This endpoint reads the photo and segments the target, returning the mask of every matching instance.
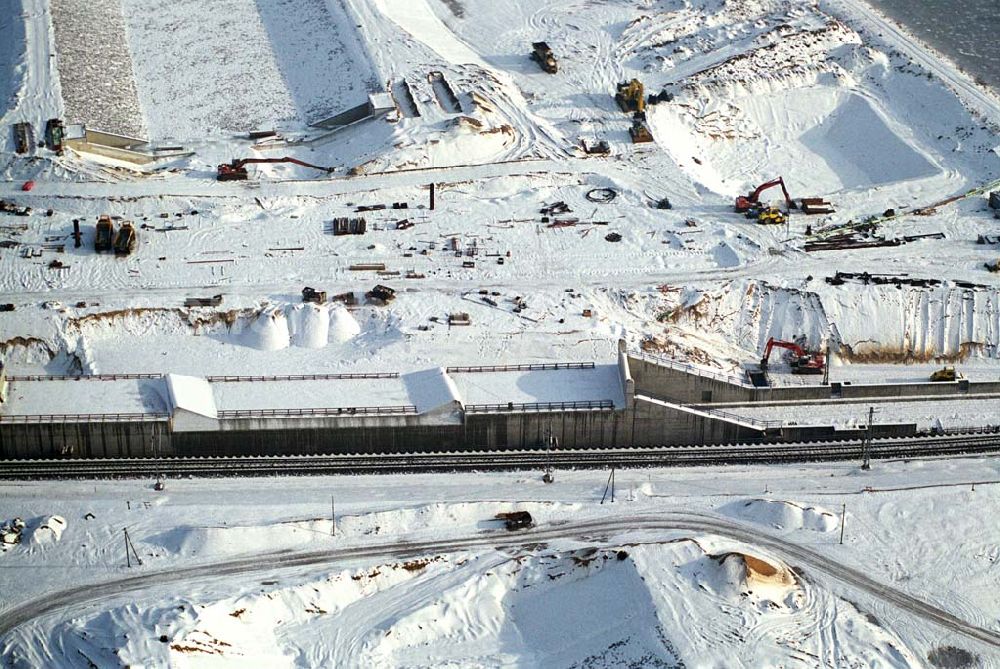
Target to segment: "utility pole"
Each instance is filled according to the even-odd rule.
[[[124,545],[127,565],[127,569],[131,567],[129,552],[129,545],[127,532],[127,528],[123,528],[124,538]]]
[[[846,516],[846,504],[842,504],[841,528],[839,544],[841,545],[843,544],[844,532]]]
[[[826,348],[824,364],[823,381],[823,385],[829,386],[830,355],[830,344],[827,340]]]
[[[612,468],[606,486],[605,490],[600,503],[603,505],[610,490],[611,496],[611,502],[614,503],[614,468]]]
[[[331,518],[332,522],[331,529],[331,536],[335,536],[336,525],[335,514],[335,502],[334,497],[335,496],[331,495]]]
[[[554,476],[551,461],[552,452],[557,445],[557,439],[552,436],[551,432],[551,428],[547,428],[546,432],[547,450],[547,456],[544,475],[543,473],[543,482],[548,484],[554,482]]]
[[[872,432],[872,426],[874,410],[874,407],[870,407],[869,410],[868,420],[866,433],[862,443],[862,463],[861,470],[870,470],[870,451]]]
[[[129,551],[131,548],[132,554],[136,560],[138,565],[143,565],[142,561],[128,535],[127,528],[123,528],[127,566],[129,569],[131,566],[131,562],[129,556]]]

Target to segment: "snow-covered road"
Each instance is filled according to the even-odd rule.
[[[20,626],[52,614],[67,616],[79,610],[153,588],[161,588],[198,581],[210,581],[221,577],[272,574],[279,569],[304,568],[365,560],[398,559],[480,548],[521,546],[559,539],[583,539],[590,543],[614,545],[623,532],[650,531],[708,533],[764,549],[795,567],[806,567],[920,619],[993,648],[1000,648],[1000,633],[974,625],[926,601],[867,576],[864,572],[825,556],[819,551],[764,532],[760,528],[736,522],[714,514],[683,511],[674,511],[654,515],[638,515],[565,524],[510,534],[489,533],[457,539],[360,545],[330,550],[302,552],[278,551],[185,568],[154,572],[116,581],[85,585],[44,596],[0,613],[0,635],[7,635]]]

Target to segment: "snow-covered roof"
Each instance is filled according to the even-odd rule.
[[[591,369],[569,369],[501,372],[457,373],[452,375],[463,402],[469,404],[539,403],[612,400],[618,408],[625,406],[618,365],[607,365],[598,365]]]
[[[402,406],[412,404],[406,386],[400,378],[375,378],[371,379],[311,379],[305,380],[217,382],[210,385],[220,410],[254,410],[294,408],[299,409]]]
[[[442,367],[405,374],[402,378],[410,398],[410,404],[415,405],[419,413],[423,413],[451,403],[461,404],[461,396],[454,381]]]
[[[166,414],[169,410],[162,393],[163,381],[158,379],[131,379],[99,380],[95,379],[65,380],[10,381],[8,401],[0,406],[0,412],[6,415],[77,415],[100,414]]]
[[[210,418],[217,418],[217,408],[211,385],[203,378],[172,374],[167,374],[166,379],[167,388],[173,414],[180,409]]]

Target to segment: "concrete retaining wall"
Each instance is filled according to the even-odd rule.
[[[166,421],[160,422],[121,422],[4,424],[0,430],[0,458],[16,459],[72,457],[93,458],[118,457],[150,457],[159,454],[168,455],[170,438]]]

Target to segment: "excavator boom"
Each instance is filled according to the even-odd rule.
[[[775,186],[780,186],[785,199],[786,205],[790,208],[795,208],[795,204],[787,190],[782,177],[778,177],[759,186],[753,191],[746,196],[739,196],[736,200],[735,207],[736,211],[740,213],[745,212],[754,207],[759,201],[760,195],[765,191]]]
[[[792,372],[796,374],[823,374],[826,363],[825,357],[822,353],[808,352],[793,342],[778,340],[771,338],[767,342],[761,362],[761,369],[767,370],[770,356],[774,348],[782,348],[791,351],[793,355],[791,363]]]
[[[274,163],[289,163],[329,173],[335,172],[335,168],[319,166],[305,162],[295,158],[286,156],[279,158],[251,158],[235,159],[227,164],[219,164],[217,174],[217,181],[245,180],[249,177],[245,166],[249,164]]]

